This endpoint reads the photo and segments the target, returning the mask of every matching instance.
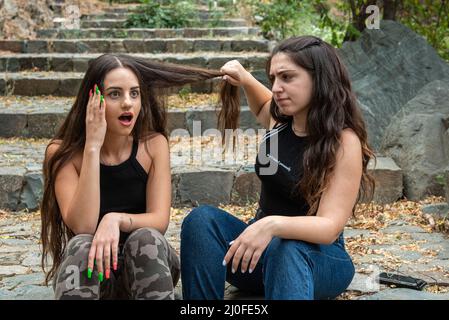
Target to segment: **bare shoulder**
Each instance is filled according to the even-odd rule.
[[[354,164],[361,162],[362,158],[362,145],[358,136],[353,130],[348,128],[343,130],[341,134],[340,141],[340,149],[338,153],[337,158],[344,159],[345,162],[351,160],[350,162],[354,162]]]
[[[169,145],[167,140],[163,134],[159,133],[153,133],[139,140],[139,146],[137,155],[137,159],[142,166],[148,173],[154,161],[158,156],[163,156],[169,154]]]
[[[46,152],[46,160],[50,159],[55,153],[59,148],[62,142],[62,140],[53,140],[47,145]]]
[[[47,147],[45,161],[48,161],[56,152],[60,147],[62,143],[62,140],[52,140]],[[75,153],[74,157],[68,160],[67,164],[72,164],[75,168],[79,176],[81,169],[81,168],[83,156],[83,152],[79,152]]]
[[[152,159],[160,153],[168,150],[168,142],[164,135],[160,133],[154,133],[142,139],[140,142],[147,152],[148,154]]]
[[[351,129],[347,128],[342,131],[341,136],[341,144],[345,150],[350,150],[354,151],[361,150],[361,143],[360,139],[356,133]]]

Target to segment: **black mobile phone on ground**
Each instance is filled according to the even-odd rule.
[[[427,284],[427,282],[421,279],[415,278],[413,277],[396,274],[384,272],[383,272],[379,274],[379,284],[393,285],[399,288],[408,288],[418,290],[422,290]]]

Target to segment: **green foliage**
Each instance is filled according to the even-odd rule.
[[[196,7],[192,1],[176,1],[174,0],[166,1],[162,4],[151,0],[143,0],[143,5],[138,8],[135,13],[131,14],[127,20],[125,26],[128,28],[132,27],[149,28],[176,28],[189,27],[195,25],[198,20],[198,15],[196,9]]]
[[[432,0],[403,0],[403,6],[399,16],[399,21],[412,29],[419,34],[425,37],[428,42],[437,50],[441,57],[449,61],[449,0],[440,0],[436,1]]]
[[[187,97],[191,92],[191,91],[190,87],[185,87],[181,88],[178,92],[178,96],[183,100],[185,100]]]
[[[214,7],[214,1],[210,0],[208,2],[208,8],[210,13],[209,18],[210,22],[209,23],[209,27],[217,27],[221,19],[223,19],[223,18],[225,14],[222,10],[216,10]]]
[[[139,0],[104,0],[105,2],[109,2],[109,4],[115,3],[122,4],[140,3],[143,1]]]
[[[260,28],[265,38],[273,40],[282,40],[291,36],[306,35],[315,35],[329,42],[338,47],[342,44],[344,36],[347,31],[349,23],[349,19],[334,16],[331,12],[331,8],[328,4],[326,0],[305,0],[301,1],[287,0],[283,0],[263,1],[261,4],[259,0],[245,0],[250,6],[256,23]],[[347,10],[346,5],[339,5],[339,10]]]
[[[277,0],[261,2],[258,0],[251,0],[249,1],[253,9],[255,18],[264,36],[269,39],[278,40],[284,39],[296,33],[298,29],[300,20],[299,14],[301,5],[299,1],[293,0]]]
[[[446,184],[446,183],[444,175],[440,174],[439,176],[438,174],[435,178],[436,183],[442,186],[445,186]]]
[[[336,47],[340,47],[346,37],[356,38],[360,36],[360,32],[351,24],[349,4],[345,1],[336,3],[332,8],[326,0],[317,0],[312,2],[314,3],[314,7],[319,15],[319,21],[318,25],[323,32],[322,38]],[[338,16],[332,13],[332,9],[337,12],[342,14]]]

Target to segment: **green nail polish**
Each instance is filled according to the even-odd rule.
[[[103,95],[101,95],[100,99],[100,103],[103,103],[104,99]]]
[[[92,275],[92,269],[88,268],[88,278],[91,279]]]
[[[104,281],[103,280],[103,273],[101,272],[99,272],[98,277],[100,282]]]
[[[99,88],[98,87],[97,85],[96,90],[96,94],[99,94],[100,92]]]

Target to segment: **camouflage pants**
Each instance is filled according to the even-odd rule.
[[[160,232],[152,228],[140,228],[131,233],[119,251],[117,272],[111,269],[110,278],[105,280],[100,284],[98,278],[98,272],[95,267],[90,280],[87,276],[87,265],[88,255],[93,239],[93,235],[81,234],[73,237],[69,242],[64,253],[64,257],[53,283],[56,299],[161,299],[174,300],[174,287],[179,279],[180,269],[179,259],[175,251]]]

